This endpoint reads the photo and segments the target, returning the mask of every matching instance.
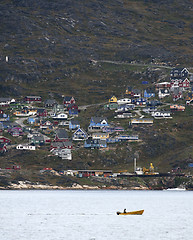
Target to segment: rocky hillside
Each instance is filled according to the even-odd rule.
[[[0,82],[1,96],[14,95],[20,95],[32,93],[48,97],[48,92],[53,92],[55,96],[63,94],[74,94],[80,102],[94,101],[90,94],[100,100],[106,98],[114,92],[119,94],[124,86],[130,83],[135,83],[139,77],[148,78],[147,69],[137,69],[129,67],[115,71],[113,66],[106,66],[99,64],[93,65],[89,60],[109,60],[114,61],[142,63],[148,64],[153,63],[164,63],[171,66],[182,64],[187,67],[191,67],[193,51],[191,47],[193,40],[192,36],[193,24],[193,2],[189,0],[169,0],[165,1],[149,0],[108,0],[104,1],[98,0],[85,1],[67,0],[56,0],[52,1],[44,0],[35,1],[31,0],[1,0],[0,7]],[[7,55],[10,61],[4,60]]]

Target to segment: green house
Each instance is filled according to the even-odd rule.
[[[107,110],[114,110],[118,109],[118,104],[116,103],[111,103],[104,105],[104,109]]]

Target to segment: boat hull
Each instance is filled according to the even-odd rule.
[[[142,215],[144,211],[145,210],[137,210],[139,211],[125,212],[127,213],[122,212],[124,213],[118,212],[117,211],[117,215]]]

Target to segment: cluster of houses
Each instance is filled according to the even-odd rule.
[[[36,150],[37,147],[49,144],[50,154],[55,155],[63,159],[72,160],[72,151],[78,141],[82,142],[81,146],[87,149],[102,149],[107,148],[107,143],[114,143],[124,141],[138,141],[138,135],[124,135],[124,128],[118,126],[110,125],[106,117],[91,117],[87,130],[82,128],[77,118],[79,111],[78,107],[76,104],[74,97],[64,97],[63,104],[58,104],[55,100],[49,99],[44,102],[44,107],[42,107],[42,99],[40,96],[26,96],[23,102],[12,101],[8,104],[4,105],[4,110],[0,110],[3,115],[4,113],[4,118],[0,123],[0,129],[1,133],[5,132],[13,137],[18,137],[27,136],[27,142],[18,144],[16,147],[17,150]],[[7,150],[6,145],[12,143],[7,137],[7,142],[2,134],[0,141],[2,145],[0,150],[3,155]],[[9,112],[11,116],[18,119],[23,119],[23,123],[21,127],[16,121],[11,122],[8,115],[4,112]],[[41,107],[39,107],[40,103]]]
[[[142,91],[138,89],[133,89],[132,87],[128,87],[125,93],[125,97],[121,99],[117,99],[114,95],[109,99],[109,103],[104,106],[105,109],[115,110],[115,118],[130,118],[130,124],[153,124],[153,119],[172,118],[172,112],[177,111],[185,111],[185,106],[175,103],[180,99],[185,99],[185,103],[189,104],[193,103],[193,81],[192,76],[186,68],[175,68],[171,70],[170,78],[170,82],[160,82],[155,84],[155,88],[149,88]],[[167,96],[171,96],[174,102],[173,104],[167,104],[170,105],[170,109],[165,110],[160,107],[162,104],[161,100]],[[143,107],[141,112],[151,115],[151,118],[146,118],[136,109],[140,109],[137,107]],[[142,84],[148,84],[148,81],[143,81]],[[136,114],[138,111],[138,118],[136,118]],[[155,99],[156,97],[160,100]]]
[[[11,140],[3,135],[4,131],[12,137],[18,137],[27,136],[27,143],[17,145],[16,150],[36,150],[38,146],[49,145],[50,154],[68,160],[72,160],[72,150],[77,146],[76,142],[82,142],[81,146],[87,149],[106,149],[110,144],[125,141],[139,141],[139,135],[126,135],[123,127],[114,125],[108,122],[108,118],[101,116],[100,117],[92,116],[88,125],[88,129],[83,129],[80,124],[78,117],[80,111],[74,97],[70,96],[64,96],[62,104],[58,104],[56,100],[52,99],[48,99],[43,102],[41,96],[26,96],[23,101],[18,102],[14,99],[10,98],[0,98],[0,154],[5,154],[7,151],[7,145],[11,144]],[[115,110],[115,119],[129,119],[128,124],[133,125],[147,124],[152,125],[155,119],[172,118],[172,111],[185,111],[185,106],[177,104],[176,101],[186,96],[186,104],[191,104],[193,101],[193,89],[191,89],[192,80],[188,78],[189,73],[186,68],[180,69],[175,69],[171,70],[170,82],[160,82],[155,84],[155,90],[149,89],[142,91],[128,87],[126,90],[125,97],[118,99],[114,96],[110,98],[108,103],[103,107],[106,109]],[[158,108],[163,104],[159,101],[167,96],[172,96],[175,104],[170,104],[170,108],[166,111]],[[15,121],[10,121],[10,117],[25,119],[22,126],[18,125]],[[152,117],[145,117],[147,113]],[[155,100],[157,95],[160,100]],[[144,84],[148,84],[144,80]]]

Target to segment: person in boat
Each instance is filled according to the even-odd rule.
[[[124,213],[126,213],[126,209],[124,209]]]

